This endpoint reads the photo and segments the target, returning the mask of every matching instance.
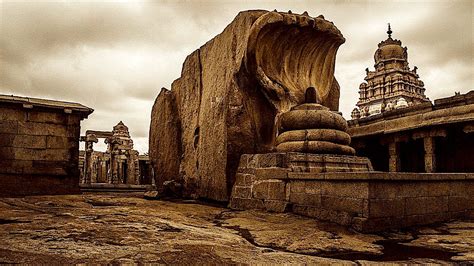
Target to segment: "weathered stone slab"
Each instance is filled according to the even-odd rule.
[[[18,132],[18,121],[8,120],[3,120],[5,121],[0,121],[0,133],[13,134],[17,134]]]
[[[233,188],[233,192],[232,192],[234,197],[239,198],[251,198],[252,196],[252,191],[250,186],[246,187],[247,186],[234,186]]]
[[[51,124],[66,124],[67,122],[67,117],[64,113],[48,112],[32,111],[28,111],[27,114],[27,121],[34,122],[46,123]]]
[[[406,198],[405,207],[405,214],[408,215],[431,214],[434,213],[443,213],[448,212],[448,196],[443,196],[441,197],[422,197]]]
[[[14,147],[24,148],[37,149],[42,149],[46,148],[46,136],[25,135],[16,135],[14,138],[12,145]]]
[[[328,196],[321,196],[321,204],[323,208],[330,210],[334,210],[347,212],[352,213],[359,213],[361,216],[368,207],[367,203],[364,199],[358,198],[342,197]]]
[[[233,209],[240,210],[259,209],[264,209],[264,205],[263,200],[258,199],[254,198],[250,199],[234,198],[233,197],[230,201],[229,207]]]
[[[287,201],[273,200],[265,200],[264,203],[265,210],[269,211],[270,212],[275,212],[279,213],[286,212],[288,211],[290,206],[288,202]]]
[[[18,122],[18,134],[28,135],[59,136],[67,136],[68,132],[67,128],[61,125],[45,123],[31,122]]]
[[[366,217],[374,218],[385,217],[400,217],[404,216],[405,212],[405,198],[390,198],[388,199],[370,199],[369,204],[369,213]]]

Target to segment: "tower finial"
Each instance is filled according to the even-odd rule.
[[[387,33],[389,38],[391,38],[392,31],[391,28],[390,23],[388,23],[388,29]]]

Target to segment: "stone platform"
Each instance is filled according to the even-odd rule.
[[[92,183],[88,184],[79,184],[81,192],[142,192],[152,190],[156,190],[156,187],[153,185],[143,185],[123,184],[119,184],[99,183]]]
[[[365,164],[366,158],[343,156],[289,153],[287,154],[268,154],[242,155],[230,203],[231,209],[261,209],[274,212],[291,212],[351,227],[361,232],[373,232],[393,228],[399,228],[445,221],[457,218],[474,218],[474,174],[443,174],[371,172],[370,163]],[[340,168],[335,161],[347,163],[347,172],[338,172]]]

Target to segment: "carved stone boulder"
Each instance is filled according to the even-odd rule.
[[[234,182],[240,156],[244,154],[266,153],[275,151],[278,128],[277,122],[280,115],[305,102],[305,92],[308,87],[316,88],[320,103],[333,111],[338,111],[339,87],[334,75],[335,58],[338,48],[345,40],[340,32],[333,24],[322,17],[310,17],[306,13],[302,15],[258,10],[241,12],[222,32],[188,56],[183,65],[181,77],[174,81],[170,91],[163,91],[159,94],[152,111],[150,131],[150,156],[154,169],[157,186],[168,180],[175,180],[181,182],[184,196],[199,197],[222,201],[228,201]],[[343,142],[346,136],[339,135],[334,138]]]

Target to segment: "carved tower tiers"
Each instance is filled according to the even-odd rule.
[[[370,71],[367,67],[366,72],[365,82],[361,83],[359,89],[360,97],[356,107],[352,113],[352,119],[356,119],[361,118],[391,110],[405,107],[424,102],[429,100],[425,95],[424,83],[419,78],[416,65],[413,69],[409,68],[407,57],[407,48],[402,46],[402,42],[391,37],[392,32],[389,24],[387,33],[389,37],[378,44],[378,48],[375,53],[374,57],[375,63],[375,71]]]

